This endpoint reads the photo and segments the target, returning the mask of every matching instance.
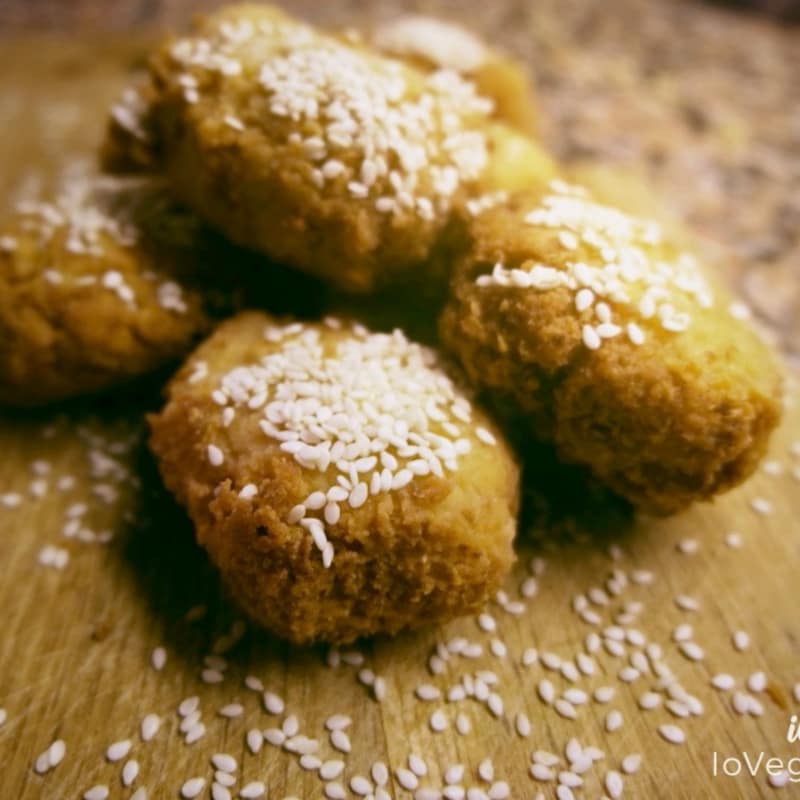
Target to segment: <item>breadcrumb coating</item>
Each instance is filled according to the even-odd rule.
[[[534,437],[553,443],[562,460],[588,466],[595,476],[638,508],[658,514],[675,513],[695,501],[707,499],[743,481],[755,467],[780,416],[780,373],[773,356],[752,330],[731,314],[725,292],[691,255],[675,248],[655,223],[636,219],[594,201],[586,192],[558,181],[544,190],[518,193],[467,222],[469,246],[455,268],[451,291],[440,320],[440,334],[447,349],[459,360],[471,380],[520,421]]]
[[[224,323],[196,351],[169,386],[165,408],[151,419],[151,445],[164,480],[194,521],[198,542],[207,550],[231,593],[253,619],[276,634],[296,642],[347,642],[361,636],[432,624],[475,610],[495,591],[512,563],[518,486],[518,466],[496,427],[451,382],[430,350],[408,342],[402,334],[376,334],[329,319],[324,323],[283,323],[262,313],[246,312]],[[408,368],[419,378],[418,396],[407,380],[392,382]]]

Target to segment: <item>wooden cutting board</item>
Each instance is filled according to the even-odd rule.
[[[268,743],[255,755],[246,745],[247,731],[280,726],[288,714],[296,714],[302,734],[319,739],[321,759],[342,758],[344,787],[379,759],[394,769],[407,767],[410,753],[423,757],[428,771],[419,786],[440,788],[448,765],[465,765],[464,786],[491,789],[478,773],[479,763],[491,758],[495,781],[507,781],[512,798],[555,797],[555,784],[535,781],[529,774],[531,752],[541,748],[562,756],[571,737],[605,752],[584,776],[576,797],[601,797],[605,775],[633,752],[643,756],[640,772],[625,778],[625,798],[756,798],[773,796],[762,767],[758,778],[712,776],[713,760],[733,756],[800,757],[800,744],[786,741],[790,714],[800,711],[800,594],[800,397],[795,379],[789,387],[785,422],[773,440],[768,462],[744,487],[668,520],[631,519],[575,481],[558,492],[569,499],[567,511],[534,502],[530,528],[521,533],[518,564],[504,604],[491,604],[480,624],[471,618],[394,640],[365,642],[334,668],[326,648],[295,649],[239,624],[183,515],[162,492],[143,441],[142,411],[157,402],[157,386],[120,399],[82,403],[49,412],[0,415],[0,610],[0,706],[7,714],[0,728],[0,798],[72,800],[95,784],[108,784],[111,798],[130,797],[136,787],[147,786],[150,798],[174,798],[187,778],[205,777],[208,798],[213,753],[229,753],[238,760],[237,790],[250,781],[265,781],[269,798],[323,798],[325,785],[315,772],[300,768],[297,757]],[[115,94],[124,71],[139,53],[135,44],[93,44],[91,61],[83,44],[11,42],[0,53],[0,120],[6,133],[0,146],[0,187],[5,204],[48,179],[67,160],[90,153],[100,134],[100,111]],[[669,695],[650,670],[627,683],[618,676],[633,655],[655,644],[678,682],[703,705],[689,718],[676,717],[664,706]],[[443,693],[480,669],[495,672],[502,711],[473,698],[420,700],[414,692],[429,683]],[[752,693],[762,707],[757,717],[733,711],[733,692],[712,688],[711,676],[729,672],[739,689],[758,670],[766,675],[766,689]],[[601,650],[574,682],[544,664],[574,659],[593,632],[601,636]],[[206,733],[192,745],[183,740],[177,706],[196,695]],[[550,680],[558,697],[571,687],[587,693],[587,703],[574,691],[576,720],[565,717],[539,697],[541,680]],[[478,658],[452,654],[436,675],[428,669],[437,645],[458,637],[481,646]],[[338,753],[329,742],[324,721],[335,712],[350,716],[351,753]],[[63,761],[43,776],[33,769],[37,756],[59,738],[67,745]],[[285,701],[282,714],[267,713],[260,693],[244,685],[251,675]],[[672,636],[678,624],[702,649],[701,661],[685,658]],[[150,712],[160,715],[162,726],[151,742],[140,741],[140,722]],[[108,745],[127,738],[133,743],[128,757],[114,764],[104,758]],[[664,724],[675,724],[687,735],[685,744],[669,744],[657,731]],[[119,773],[129,758],[141,767],[133,786],[123,789]],[[203,657],[224,650],[226,669],[204,674]],[[362,668],[385,680],[385,697],[377,698]],[[613,644],[621,626],[633,630],[618,657]],[[603,685],[616,689],[609,703],[593,699],[592,692]],[[750,646],[738,651],[731,640],[736,630],[748,633]],[[152,667],[152,653],[161,646],[167,655],[162,670]],[[393,776],[389,787],[392,797],[412,797]],[[241,703],[242,715],[227,719],[218,710]],[[607,731],[612,710],[622,712],[622,727]],[[516,730],[521,712],[531,722],[528,736]],[[788,784],[780,797],[800,797],[800,784]],[[528,648],[538,649],[537,663],[521,663]],[[459,714],[471,725],[468,734],[456,729]],[[583,601],[596,616],[578,614]]]

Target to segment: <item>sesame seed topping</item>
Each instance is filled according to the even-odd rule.
[[[264,334],[272,349],[255,365],[236,367],[223,376],[216,391],[225,406],[252,409],[252,398],[259,398],[260,430],[305,469],[324,474],[335,471],[335,478],[325,490],[315,490],[291,508],[286,519],[307,529],[328,567],[334,556],[333,544],[327,540],[327,527],[338,523],[344,500],[352,511],[364,506],[372,494],[401,490],[419,475],[441,476],[458,468],[458,458],[471,449],[466,427],[472,417],[471,405],[437,364],[434,352],[408,341],[402,333],[373,334],[356,325],[345,331],[328,349],[317,328],[295,323],[284,326],[270,326]],[[218,467],[225,461],[221,449],[209,444],[207,451],[209,463]],[[487,444],[494,443],[494,437],[484,429],[474,435]]]
[[[473,84],[451,69],[440,69],[411,79],[401,62],[360,52],[344,42],[319,34],[291,20],[268,22],[257,30],[252,24],[241,36],[229,36],[230,21],[224,20],[213,30],[175,42],[169,51],[178,71],[175,80],[189,103],[199,102],[204,93],[195,75],[211,73],[218,82],[247,73],[255,89],[266,95],[267,109],[275,124],[285,123],[286,144],[308,163],[308,179],[313,185],[370,202],[381,213],[415,213],[425,220],[446,209],[461,184],[478,178],[487,161],[487,146],[478,124],[491,111],[492,102],[476,94]],[[224,124],[238,131],[245,124],[241,119],[227,115]],[[314,124],[317,134],[304,137],[300,131],[306,123]]]
[[[662,245],[662,231],[655,222],[632,218],[615,209],[593,202],[581,188],[554,181],[551,190],[525,218],[526,224],[540,228],[556,230],[555,240],[568,255],[560,265],[526,261],[519,267],[509,267],[497,262],[491,273],[477,276],[477,286],[501,286],[542,291],[565,288],[573,292],[575,310],[584,318],[591,310],[596,321],[582,323],[582,341],[589,350],[599,350],[603,340],[617,337],[624,332],[629,342],[637,346],[642,345],[646,337],[641,323],[654,318],[663,330],[677,333],[687,330],[691,321],[689,310],[693,305],[708,309],[713,303],[710,289],[694,258],[685,252],[666,261],[651,254],[652,248]],[[639,318],[630,320],[622,327],[614,322],[614,309]]]

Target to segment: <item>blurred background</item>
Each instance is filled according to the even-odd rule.
[[[465,24],[528,63],[538,91],[544,141],[581,179],[602,183],[619,204],[684,222],[789,356],[800,364],[800,24],[800,0],[604,0],[598,3],[581,0],[284,0],[278,4],[310,21],[337,26],[382,20],[407,12],[430,14]],[[87,150],[99,140],[104,108],[159,32],[183,28],[193,14],[222,4],[216,0],[0,0],[0,120],[5,130],[31,129],[31,136],[7,138],[0,147],[1,186],[11,198],[30,177],[23,166],[56,158],[70,148]]]

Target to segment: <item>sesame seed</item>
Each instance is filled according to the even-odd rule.
[[[109,789],[107,785],[99,784],[87,790],[83,795],[83,800],[106,800],[109,796]]]
[[[266,787],[264,783],[260,781],[254,781],[245,785],[240,791],[240,797],[246,800],[252,800],[263,797],[266,791]]]
[[[732,642],[735,649],[740,652],[749,648],[750,642],[750,636],[744,631],[740,630],[733,633],[732,638]]]
[[[735,687],[735,679],[729,674],[721,673],[713,676],[710,682],[713,687],[722,691],[729,691]]]
[[[552,781],[555,777],[555,773],[550,767],[540,763],[532,763],[529,769],[532,778],[541,782],[547,782]]]
[[[766,689],[767,681],[765,673],[761,671],[757,671],[750,675],[747,680],[747,687],[752,692],[762,692]]]
[[[232,796],[230,790],[222,784],[218,782],[213,782],[211,789],[211,796],[212,800],[232,800]]]
[[[624,786],[623,778],[618,771],[610,770],[605,774],[604,784],[606,791],[611,799],[612,800],[617,800],[622,797]]]
[[[757,497],[750,500],[750,505],[753,511],[760,515],[768,515],[772,513],[773,507],[770,501],[761,497]]]
[[[284,701],[276,694],[267,690],[263,696],[263,702],[265,710],[272,715],[278,715],[282,714],[285,708]]]
[[[323,780],[328,781],[334,780],[340,776],[344,770],[345,765],[343,761],[339,760],[330,760],[325,762],[320,766],[319,771],[320,776]]]
[[[395,769],[395,776],[400,786],[409,791],[412,791],[416,789],[418,785],[418,779],[416,775],[408,769],[402,768]]]
[[[333,782],[326,784],[324,791],[325,795],[328,800],[346,800],[346,792],[344,788],[340,783]]]
[[[518,712],[515,718],[515,729],[518,735],[523,738],[529,736],[531,732],[531,724],[527,715],[523,712]]]
[[[231,773],[235,772],[238,766],[235,758],[229,754],[223,753],[216,753],[211,758],[211,762],[215,768],[224,772]]]
[[[142,719],[140,727],[140,736],[143,742],[151,741],[157,733],[161,724],[161,718],[156,714],[152,713],[147,715]]]
[[[607,732],[613,732],[619,729],[623,724],[623,718],[621,712],[615,709],[611,711],[606,715],[604,725]]]
[[[53,768],[59,764],[64,758],[66,751],[66,746],[64,740],[58,739],[51,744],[47,751],[47,757],[49,764],[49,768]]]
[[[239,493],[239,498],[246,500],[252,499],[258,494],[258,490],[256,484],[249,483],[242,488]]]
[[[351,749],[350,739],[344,730],[333,730],[330,734],[330,742],[333,747],[340,752],[349,753]]]
[[[432,731],[436,733],[442,732],[447,728],[448,724],[447,718],[441,710],[436,710],[431,715],[429,719],[429,725]]]
[[[680,744],[684,743],[686,737],[684,731],[676,725],[668,724],[659,725],[658,731],[664,740],[673,744]]]
[[[700,606],[697,600],[687,595],[682,594],[675,597],[674,602],[678,608],[684,611],[694,611],[698,610]]]
[[[692,661],[699,661],[703,660],[705,656],[702,648],[694,642],[688,641],[680,642],[679,648],[682,654],[688,659]]]
[[[540,698],[546,705],[552,705],[555,698],[555,689],[552,683],[546,679],[539,680],[537,687],[537,691]]]
[[[742,539],[741,535],[737,532],[728,532],[725,537],[725,542],[728,547],[732,549],[736,549],[742,547]]]
[[[121,779],[124,786],[128,787],[132,785],[138,776],[139,772],[139,763],[135,760],[128,760],[123,767],[121,775]]]
[[[340,714],[335,714],[328,717],[325,723],[325,726],[328,731],[343,730],[350,726],[352,723],[352,719],[348,716]]]
[[[180,791],[182,797],[186,800],[192,800],[200,795],[206,783],[205,779],[201,777],[194,777],[184,782]]]
[[[129,740],[121,740],[109,746],[106,751],[106,759],[110,762],[116,762],[121,760],[127,756],[131,749],[133,743]]]
[[[365,777],[360,775],[356,775],[351,778],[350,783],[350,789],[355,794],[364,797],[371,794],[373,789],[372,783]]]
[[[257,754],[261,750],[264,740],[264,736],[260,730],[256,729],[252,729],[247,732],[246,739],[247,745],[252,754]],[[279,732],[283,738],[283,734],[280,730]],[[284,741],[282,737],[280,744]]]

